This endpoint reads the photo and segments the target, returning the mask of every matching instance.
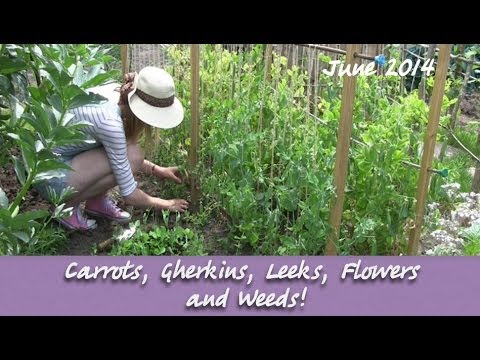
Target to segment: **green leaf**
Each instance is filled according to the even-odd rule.
[[[30,222],[28,221],[44,218],[48,216],[49,212],[45,210],[35,210],[33,211],[29,211],[16,216],[15,221],[26,223]]]
[[[0,56],[0,74],[9,74],[23,70],[27,69],[27,64],[22,59],[18,58],[10,58],[6,56]]]
[[[41,151],[45,149],[45,147],[43,143],[41,142],[43,141],[37,140],[35,143],[35,150],[37,154],[41,152]]]
[[[21,140],[18,134],[11,133],[7,133],[6,135],[11,138],[18,141],[22,141]]]
[[[28,79],[25,74],[25,73],[21,72],[23,73],[17,73],[11,74],[12,79],[12,83],[16,84],[15,85],[15,94],[21,96],[21,98],[25,98],[28,94]]]
[[[0,188],[0,207],[3,208],[8,208],[9,204],[8,199],[5,192],[4,192],[2,188]]]
[[[100,103],[101,102],[107,100],[106,98],[100,95],[91,93],[89,94],[81,94],[76,96],[71,102],[69,107],[70,109],[90,104]]]
[[[461,236],[464,237],[468,239],[473,239],[475,238],[480,240],[480,222],[475,222],[474,224],[467,228],[463,229],[460,233]]]
[[[10,126],[14,126],[16,122],[22,115],[24,111],[24,108],[16,97],[12,96],[9,97],[10,105],[11,109],[12,109],[10,122]]]
[[[67,142],[76,141],[74,140],[80,141],[84,139],[84,135],[73,130],[76,130],[74,129],[70,130],[70,126],[69,128],[63,127],[58,127],[53,130],[52,137],[54,142],[58,144],[58,145]]]
[[[0,224],[5,224],[8,226],[11,220],[11,217],[10,210],[5,208],[0,208]]]
[[[47,116],[37,117],[35,117],[31,114],[25,114],[23,118],[33,128],[36,132],[40,134],[45,138],[49,137],[51,128],[50,125],[50,121],[49,121]]]
[[[70,170],[71,168],[66,164],[62,162],[52,159],[48,159],[46,160],[40,161],[37,166],[37,169],[38,173],[47,172],[52,170],[56,170],[65,169]]]
[[[82,88],[85,89],[92,87],[93,87],[104,84],[107,80],[111,80],[112,79],[118,74],[118,70],[112,70],[107,72],[99,74],[90,79],[83,84],[82,83]]]
[[[83,65],[80,61],[78,62],[77,63],[76,68],[74,74],[73,83],[78,86],[81,86],[85,80],[85,78]]]
[[[29,87],[28,89],[30,93],[31,97],[37,101],[44,102],[42,103],[46,102],[46,99],[47,93],[41,89],[36,87]]]
[[[58,94],[54,94],[52,95],[47,97],[47,102],[55,108],[58,112],[62,112],[63,110],[62,101],[59,95]]]
[[[20,137],[20,145],[22,145],[27,146],[33,150],[35,147],[35,139],[32,131],[25,128],[17,128],[16,132]]]
[[[26,179],[25,172],[25,168],[23,164],[17,157],[13,157],[14,168],[18,179],[22,186],[25,184]]]
[[[61,215],[64,209],[65,205],[65,203],[62,203],[56,207],[52,216],[52,218],[57,218],[61,217]]]
[[[52,62],[53,66],[46,67],[42,73],[46,79],[50,81],[56,90],[61,94],[63,94],[64,88],[71,82],[72,78],[68,74],[63,68],[62,65],[56,62]]]
[[[105,64],[106,64],[114,60],[115,58],[113,56],[109,55],[103,55],[100,60]]]
[[[30,144],[25,143],[21,143],[20,147],[21,149],[24,164],[26,165],[26,169],[29,174],[34,168],[36,160],[36,153],[34,149],[30,145]]]
[[[33,184],[34,184],[47,180],[54,178],[60,178],[65,176],[65,175],[62,171],[58,170],[51,170],[45,172],[39,173],[36,175],[32,183]]]
[[[12,234],[19,239],[27,243],[30,241],[30,238],[28,234],[24,232],[13,232]]]
[[[65,98],[67,101],[67,103],[71,101],[74,98],[79,95],[85,94],[85,91],[80,88],[79,86],[72,84],[71,84],[65,88],[64,92]]]
[[[92,79],[98,75],[102,69],[102,65],[95,65],[90,68],[86,78],[88,82],[91,78]]]
[[[466,58],[469,59],[473,57],[477,54],[477,51],[473,50],[470,50],[466,52],[465,55]]]
[[[3,75],[0,75],[0,93],[6,94],[11,93],[14,91],[13,87],[9,78]]]

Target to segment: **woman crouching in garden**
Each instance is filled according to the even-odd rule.
[[[62,161],[71,167],[73,171],[64,170],[64,176],[47,180],[36,187],[43,198],[49,199],[49,187],[58,194],[68,187],[72,187],[76,191],[66,202],[66,207],[73,207],[72,216],[59,220],[63,225],[71,230],[87,231],[96,228],[96,221],[86,218],[79,205],[85,201],[84,209],[86,214],[105,218],[122,223],[129,223],[131,215],[117,206],[107,193],[117,185],[126,204],[141,208],[153,208],[181,212],[188,208],[188,202],[182,199],[167,200],[150,196],[138,188],[138,184],[134,177],[135,173],[139,172],[182,183],[182,179],[176,167],[164,168],[144,159],[144,155],[137,142],[147,126],[166,129],[175,127],[182,122],[184,114],[183,106],[175,96],[175,88],[173,78],[162,69],[154,67],[146,67],[137,74],[133,73],[125,75],[124,82],[120,89],[120,98],[118,104],[109,102],[79,107],[72,110],[74,116],[71,123],[86,122],[91,125],[81,129],[90,142],[63,146],[54,150],[60,155]]]

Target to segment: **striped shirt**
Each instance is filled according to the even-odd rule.
[[[137,183],[134,178],[127,155],[127,143],[125,135],[119,106],[110,102],[79,107],[71,110],[74,116],[69,123],[75,124],[81,121],[91,124],[79,130],[85,134],[88,141],[87,143],[74,144],[58,147],[54,151],[62,155],[68,156],[72,157],[82,152],[103,146],[122,196],[127,196],[133,193],[137,187]]]

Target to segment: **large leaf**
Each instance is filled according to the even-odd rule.
[[[18,141],[21,141],[20,136],[17,134],[11,133],[7,133],[6,135],[11,138]]]
[[[109,55],[104,55],[101,57],[101,61],[105,64],[106,64],[114,60],[115,58],[113,56]]]
[[[9,78],[3,75],[0,75],[0,94],[2,94],[6,95],[13,92],[13,87]]]
[[[36,117],[34,115],[30,114],[25,114],[23,118],[24,118],[29,125],[39,134],[46,138],[50,136],[50,130],[51,128],[50,123],[47,117],[46,116]]]
[[[64,172],[63,172],[59,170],[49,170],[49,171],[38,173],[35,177],[33,181],[33,184],[36,184],[43,181],[49,180],[53,178],[61,178],[65,176]]]
[[[80,86],[84,83],[85,79],[83,64],[79,61],[76,66],[74,73],[73,79],[73,83],[78,86]]]
[[[8,199],[5,192],[4,192],[2,188],[0,188],[0,208],[7,208],[9,205]]]
[[[83,134],[79,133],[73,129],[70,129],[72,126],[68,127],[58,127],[54,129],[52,133],[54,141],[59,144],[61,143],[65,143],[67,141],[72,141],[76,140],[81,141],[85,138]]]
[[[67,126],[69,123],[75,116],[74,114],[70,112],[66,112],[63,119],[63,126]]]
[[[44,143],[40,140],[36,140],[35,143],[35,150],[37,154],[43,150],[45,149],[45,147]]]
[[[33,146],[33,147],[26,143],[21,143],[20,147],[21,149],[24,164],[26,165],[26,169],[29,174],[34,168],[36,160],[36,153],[34,145]]]
[[[34,211],[30,211],[17,215],[15,218],[15,222],[28,223],[29,221],[44,218],[48,216],[49,212],[45,210],[32,210]]]
[[[54,107],[57,111],[61,112],[63,110],[62,101],[62,100],[58,94],[54,94],[52,95],[47,97],[47,102]]]
[[[27,243],[30,241],[30,238],[28,234],[24,232],[13,232],[12,234],[19,239]]]
[[[40,173],[47,172],[53,170],[62,170],[60,169],[72,170],[69,166],[62,162],[52,159],[47,159],[49,160],[44,160],[39,162],[37,166],[37,170],[39,174]]]
[[[12,81],[15,85],[15,95],[19,97],[24,101],[25,101],[28,96],[28,79],[25,73],[21,72],[23,73],[17,73],[11,74],[12,78]]]
[[[55,89],[61,94],[63,94],[64,88],[70,83],[72,79],[59,63],[52,61],[53,67],[48,67],[43,71],[42,69],[42,75],[51,82]]]
[[[116,70],[115,72],[111,71],[108,72],[99,74],[87,81],[82,85],[82,88],[86,89],[92,87],[93,87],[104,84],[106,81],[112,79],[116,73]]]
[[[473,241],[473,239],[479,239],[480,241],[480,221],[474,223],[469,227],[462,230],[460,233],[461,236],[470,240]]]
[[[106,98],[102,96],[97,94],[89,93],[88,95],[86,94],[82,94],[78,95],[74,98],[70,104],[69,108],[71,109],[82,106],[90,104],[94,104],[107,100]]]
[[[64,95],[67,102],[79,95],[85,94],[84,90],[82,90],[79,86],[72,84],[71,84],[64,88]]]
[[[38,161],[43,161],[47,160],[56,159],[58,156],[54,154],[51,150],[44,148],[46,149],[42,149],[37,153],[37,157]]]
[[[27,69],[27,64],[22,59],[18,58],[12,58],[5,56],[0,56],[0,74],[9,74],[23,70]]]
[[[15,124],[20,117],[21,117],[24,112],[24,107],[16,97],[12,96],[9,97],[10,105],[11,110],[12,108],[10,123],[8,124],[12,127],[16,125]]]
[[[102,65],[99,64],[99,65],[92,66],[89,70],[87,75],[86,77],[87,81],[94,78],[95,77],[100,73],[102,69]],[[85,85],[84,88],[86,88]]]
[[[13,157],[14,168],[18,179],[21,185],[23,186],[26,180],[25,168],[23,164],[17,157]]]
[[[29,87],[28,89],[32,98],[36,100],[41,102],[45,102],[46,100],[47,93],[36,87]]]

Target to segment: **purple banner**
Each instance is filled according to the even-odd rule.
[[[480,260],[475,257],[0,257],[0,315],[178,315],[211,316],[234,315],[243,316],[268,315],[480,315]]]

